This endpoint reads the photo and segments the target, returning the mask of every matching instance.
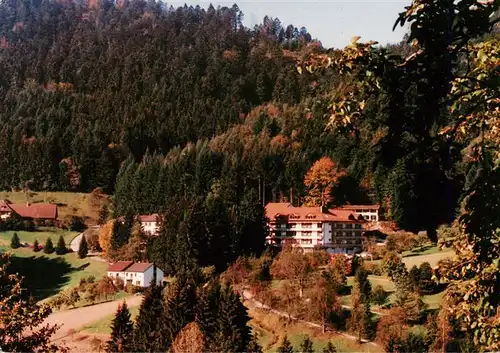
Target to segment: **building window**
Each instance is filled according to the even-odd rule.
[[[307,229],[313,228],[311,227],[313,226],[309,223],[304,223],[306,224],[302,224],[302,228]]]
[[[370,220],[376,220],[376,216],[371,215],[373,216],[369,217],[372,219]]]
[[[303,234],[301,235],[308,237],[312,236],[312,232],[310,231],[306,231],[301,233]]]
[[[352,236],[356,236],[356,232],[352,232]]]
[[[322,228],[322,224],[321,223],[317,223],[317,228]]]
[[[361,229],[362,228],[360,224],[356,224],[356,228],[355,226],[356,229]]]
[[[139,286],[140,286],[140,281],[136,281],[136,285]]]
[[[301,239],[301,244],[312,244],[312,240],[310,239],[303,239],[302,241]]]

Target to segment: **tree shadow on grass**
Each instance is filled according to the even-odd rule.
[[[88,264],[83,265],[78,268],[73,267],[62,257],[51,258],[44,256],[20,257],[12,256],[10,260],[11,262],[9,267],[10,273],[16,273],[24,277],[23,286],[36,300],[41,300],[56,294],[70,281],[70,273],[84,269]]]

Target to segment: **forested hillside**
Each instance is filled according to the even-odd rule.
[[[380,202],[387,215],[405,229],[413,231],[427,230],[435,241],[435,228],[454,219],[467,173],[463,165],[462,151],[471,139],[459,142],[446,139],[439,131],[454,122],[450,115],[422,102],[440,93],[438,85],[420,96],[415,74],[406,74],[404,68],[386,69],[382,88],[355,103],[352,99],[371,79],[355,71],[297,69],[297,63],[324,53],[336,60],[342,56],[342,51],[326,50],[306,30],[282,25],[278,19],[264,18],[263,23],[250,30],[242,25],[242,14],[236,5],[230,8],[169,8],[162,3],[138,1],[95,1],[87,3],[69,1],[3,2],[0,6],[1,37],[0,50],[0,189],[21,189],[67,191],[90,191],[97,187],[114,196],[114,215],[164,212],[173,201],[188,200],[210,193],[220,195],[229,210],[242,207],[243,200],[261,204],[281,200],[301,204],[307,193],[303,180],[310,167],[323,156],[331,158],[344,175],[332,190],[331,204]],[[328,129],[331,114],[340,109],[346,117],[357,103],[364,105],[363,116],[353,129]],[[406,41],[380,49],[380,54],[401,61],[415,51]],[[458,60],[457,70],[467,70],[466,60]],[[345,100],[342,106],[330,104],[340,98]],[[441,74],[428,78],[435,81]]]
[[[146,151],[166,154],[172,148],[225,132],[229,127],[243,122],[251,108],[272,100],[295,105],[311,93],[317,83],[314,76],[300,76],[294,68],[297,57],[322,49],[303,28],[283,27],[278,20],[266,18],[262,24],[253,29],[242,27],[242,15],[237,6],[205,10],[198,7],[168,8],[162,3],[140,1],[120,2],[97,1],[86,3],[67,1],[4,1],[0,6],[1,39],[0,50],[0,105],[0,189],[28,187],[33,190],[63,190],[88,191],[100,186],[110,194],[114,189],[114,180],[121,162],[130,155],[139,161]]]

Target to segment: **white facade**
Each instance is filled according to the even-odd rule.
[[[153,265],[144,272],[127,272],[127,270],[124,271],[125,284],[131,284],[135,286],[144,287],[148,287],[153,280],[154,275],[153,274]],[[156,284],[159,285],[163,283],[164,276],[163,271],[156,267]]]
[[[308,223],[304,223],[282,224],[276,227],[274,224],[270,224],[270,233],[279,237],[283,243],[290,239],[294,244],[307,250],[311,250],[318,246],[326,248],[329,252],[333,253],[352,254],[362,251],[362,225],[357,223],[323,222]],[[271,235],[266,241],[271,242]]]
[[[151,235],[155,235],[159,234],[160,229],[160,225],[158,221],[141,221],[141,227],[144,233],[147,234]]]
[[[117,278],[121,278],[125,283],[125,273],[123,272],[112,271],[108,271],[107,276],[114,280]]]
[[[345,209],[350,210],[362,216],[366,221],[373,222],[379,222],[380,219],[379,214],[379,208],[378,206],[366,205],[363,207],[363,205],[356,206],[352,206],[348,205],[341,208]]]

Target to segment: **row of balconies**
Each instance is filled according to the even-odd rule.
[[[285,224],[281,223],[283,224],[277,224],[273,227],[271,224],[271,228],[279,229],[284,230],[288,230],[293,229],[291,230],[313,229],[322,229],[322,224],[288,224],[290,223]],[[361,230],[362,228],[361,224],[356,224],[336,223],[334,227],[332,228],[337,229],[357,229]]]

